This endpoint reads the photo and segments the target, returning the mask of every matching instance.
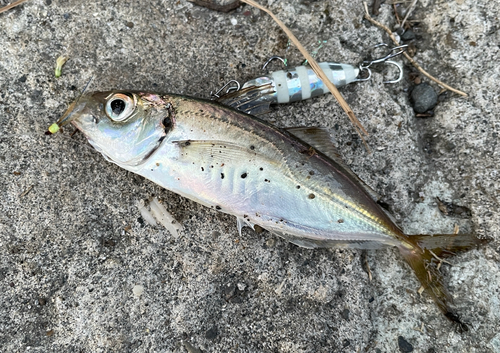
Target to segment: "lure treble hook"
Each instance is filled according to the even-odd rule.
[[[397,67],[399,71],[398,79],[392,80],[384,81],[384,83],[396,83],[402,80],[403,74],[403,70],[400,64],[390,60],[390,59],[402,54],[408,47],[407,43],[390,49],[385,56],[371,60],[365,60],[359,65],[360,73],[366,72],[368,77],[362,78],[358,78],[357,81],[366,81],[370,79],[372,74],[370,67],[371,65],[381,63],[385,63],[393,65]],[[385,47],[389,47],[384,42],[373,47],[373,49],[384,46]]]

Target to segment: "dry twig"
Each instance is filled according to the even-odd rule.
[[[33,189],[34,185],[32,185],[28,187],[25,191],[20,194],[19,193],[19,198],[21,198],[25,196]]]
[[[412,58],[404,51],[403,54],[417,70],[421,72],[422,74],[446,89],[465,97],[469,96],[467,94],[446,84],[434,77],[428,73]],[[366,2],[364,3],[365,11],[365,18],[378,27],[386,31],[391,39],[395,45],[400,45],[393,34],[391,30],[386,26],[373,19],[369,14],[368,9]]]
[[[401,24],[401,28],[404,28],[404,25],[412,11],[414,10],[417,0],[413,0],[408,9],[406,15],[403,20]]]
[[[0,13],[2,13],[23,3],[28,0],[20,0],[13,2],[13,3],[6,6],[2,8],[0,8]]]
[[[353,124],[356,131],[362,139],[366,146],[367,147],[363,134],[368,135],[368,133],[364,128],[356,117],[354,113],[335,86],[326,76],[312,56],[305,49],[291,31],[286,27],[284,23],[275,16],[271,11],[252,0],[239,0],[257,8],[269,14],[282,29],[297,47],[305,58],[318,77],[323,81],[330,91],[338,101],[340,105],[346,113]]]

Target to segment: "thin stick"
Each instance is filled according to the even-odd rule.
[[[0,13],[2,13],[21,4],[28,0],[18,0],[13,3],[2,8],[0,8]]]
[[[469,97],[467,94],[444,83],[431,75],[424,70],[418,63],[405,52],[403,54],[417,70],[421,72],[422,74],[446,89],[456,93],[465,97]],[[380,23],[375,20],[369,15],[368,10],[367,4],[368,3],[364,2],[365,12],[365,18],[378,27],[386,31],[391,39],[395,44],[395,45],[399,45],[399,43],[396,39],[391,30],[386,26]]]
[[[410,5],[407,11],[406,15],[403,20],[400,26],[402,27],[400,28],[404,28],[404,25],[412,11],[413,11],[415,7],[414,7],[417,1],[418,0],[413,0],[413,1]]]
[[[391,4],[393,5],[394,12],[398,25],[400,25],[401,21],[398,14],[397,10],[396,5],[395,3]]]
[[[341,95],[335,86],[326,76],[312,56],[305,49],[291,31],[286,27],[284,23],[275,16],[271,11],[252,0],[239,0],[257,8],[269,14],[298,48],[318,77],[323,81],[330,91],[338,101],[343,110],[344,110],[353,124],[356,131],[360,136],[366,145],[366,141],[361,133],[368,135],[368,133],[361,124],[350,107]]]

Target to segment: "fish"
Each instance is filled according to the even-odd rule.
[[[472,234],[422,235],[406,235],[377,202],[377,194],[355,175],[343,161],[334,146],[327,130],[314,127],[300,127],[280,129],[261,119],[216,102],[178,95],[135,91],[112,91],[87,93],[74,102],[56,124],[58,128],[70,122],[85,135],[89,143],[109,161],[127,170],[142,176],[169,190],[215,210],[235,216],[239,233],[245,225],[253,228],[257,225],[301,247],[308,248],[338,248],[373,249],[396,247],[409,265],[422,285],[444,315],[462,329],[467,331],[467,326],[455,311],[452,298],[445,286],[437,265],[438,259],[471,249],[484,242]]]

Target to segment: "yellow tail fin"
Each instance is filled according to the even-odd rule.
[[[421,235],[407,237],[415,247],[411,249],[403,246],[399,247],[400,252],[414,271],[417,277],[427,293],[431,296],[439,308],[448,319],[458,324],[461,330],[468,331],[467,325],[461,321],[459,315],[452,309],[453,300],[443,283],[442,276],[437,267],[438,260],[436,257],[451,256],[459,252],[467,251],[478,245],[487,242],[478,238],[471,234],[460,234],[456,235],[433,235],[435,236]]]

